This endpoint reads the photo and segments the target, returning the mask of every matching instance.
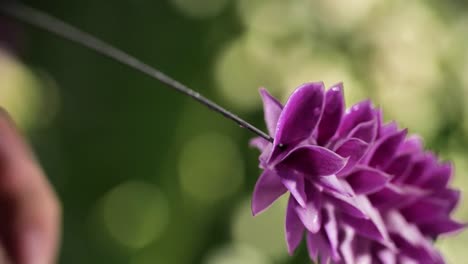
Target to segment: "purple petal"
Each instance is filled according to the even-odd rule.
[[[433,219],[433,221],[426,223],[418,225],[420,229],[423,233],[433,237],[437,237],[438,235],[456,232],[461,230],[467,227],[467,224],[462,224],[448,218],[442,218],[438,219]]]
[[[300,243],[302,239],[305,228],[297,214],[295,208],[298,206],[295,200],[291,195],[288,202],[286,215],[285,228],[285,233],[288,251],[291,256]]]
[[[301,207],[298,203],[295,207],[296,212],[298,216],[307,230],[313,233],[317,233],[320,229],[321,225],[321,218],[322,196],[319,191],[308,192],[308,199],[305,207]]]
[[[375,115],[374,109],[370,100],[366,100],[356,104],[346,111],[339,129],[339,135],[343,136],[347,135],[351,130],[359,124],[365,122],[369,121],[373,119]]]
[[[368,217],[365,212],[363,212],[362,208],[361,210],[362,206],[356,198],[357,197],[351,197],[343,195],[336,193],[328,193],[327,198],[334,206],[336,210],[355,217],[360,218],[368,218]]]
[[[396,207],[398,205],[406,199],[406,197],[401,189],[396,186],[391,184],[387,184],[383,189],[376,193],[369,195],[369,198],[374,206],[378,208],[383,210]]]
[[[435,165],[436,160],[432,156],[424,154],[422,157],[418,158],[417,159],[413,164],[410,170],[409,170],[403,175],[401,180],[398,182],[403,182],[407,184],[416,185],[417,182],[425,179],[426,177],[435,166],[436,164]]]
[[[330,246],[322,232],[319,232],[315,234],[308,232],[307,235],[307,246],[310,258],[314,261],[318,261],[320,258],[320,263],[328,263],[329,260],[331,255],[331,251]]]
[[[325,103],[323,112],[322,117],[318,126],[318,131],[317,142],[321,145],[325,145],[334,135],[339,127],[344,110],[345,107],[343,95],[343,86],[341,82],[328,90],[325,95]]]
[[[357,233],[368,238],[379,241],[383,239],[382,235],[379,231],[375,225],[370,219],[366,219],[351,217],[347,217],[345,221],[346,223],[347,224],[355,229]]]
[[[384,188],[377,192],[369,195],[369,198],[374,206],[382,210],[386,210],[392,208],[400,208],[412,203],[423,196],[428,194],[420,189],[413,188],[406,186],[398,186],[389,182]]]
[[[357,218],[353,217],[348,217],[344,219],[345,222],[356,229],[356,232],[371,239],[379,241],[384,245],[390,249],[394,249],[395,247],[393,243],[390,239],[385,225],[382,219],[378,210],[374,208],[368,199],[364,196],[357,196],[356,199],[361,207],[361,211],[362,209],[368,217],[368,219]]]
[[[253,147],[257,148],[258,150],[262,151],[268,146],[269,142],[263,138],[259,137],[254,137],[256,138],[251,139],[249,143],[250,146]]]
[[[280,177],[275,173],[269,170],[265,170],[258,179],[254,189],[251,208],[254,216],[258,214],[269,207],[272,203],[287,191],[287,190],[283,185]]]
[[[341,179],[340,179],[334,175],[329,175],[331,176],[322,176],[317,178],[317,182],[316,184],[328,192],[335,192],[342,195],[350,197],[354,196],[355,194],[353,190],[349,184],[345,181]]]
[[[433,195],[434,199],[439,199],[446,202],[447,204],[447,209],[446,213],[449,214],[455,209],[457,205],[460,200],[460,192],[461,191],[448,188],[447,189],[441,190],[434,194]]]
[[[382,264],[397,264],[397,260],[395,252],[390,251],[392,250],[386,249],[381,249],[377,254],[377,255],[379,259]]]
[[[356,193],[357,194],[370,194],[382,189],[388,182],[390,178],[390,176],[386,174],[379,170],[368,167],[359,167],[348,176],[347,175],[346,179]]]
[[[342,157],[348,158],[348,162],[343,169],[339,171],[338,175],[341,176],[346,175],[349,171],[353,169],[355,165],[359,162],[367,151],[369,145],[365,142],[359,139],[352,138],[345,141],[337,147],[336,153]]]
[[[396,122],[395,121],[391,121],[393,122],[390,122],[381,126],[379,133],[379,137],[381,138],[386,137],[390,135],[395,134],[398,130],[398,126]]]
[[[335,261],[339,259],[338,244],[339,246],[338,230],[338,226],[333,207],[330,205],[324,206],[325,210],[326,220],[325,219],[324,229],[331,247],[332,252],[332,256]]]
[[[270,136],[274,137],[279,117],[283,108],[280,102],[275,98],[271,95],[269,93],[265,88],[260,88],[260,94],[263,100],[264,116],[268,131]]]
[[[299,147],[293,151],[278,164],[281,167],[285,167],[304,173],[307,177],[312,178],[318,176],[322,176],[333,175],[342,169],[346,165],[347,160],[326,148],[318,146],[302,146],[304,147]]]
[[[399,146],[406,136],[407,131],[406,129],[386,137],[381,140],[377,143],[369,161],[369,165],[373,167],[385,167],[389,162],[390,158],[394,156]]]
[[[362,237],[357,236],[354,243],[355,257],[355,262],[352,264],[356,263],[363,264],[372,264],[371,241]]]
[[[342,227],[344,231],[344,237],[342,243],[341,241],[340,249],[342,256],[344,260],[344,263],[356,263],[355,258],[355,252],[356,236],[353,228],[350,227],[346,225]]]
[[[282,151],[283,147],[296,144],[301,141],[307,139],[312,133],[320,119],[323,110],[324,98],[324,86],[322,82],[318,83],[308,83],[301,86],[290,96],[279,118],[274,141],[274,149],[270,160],[274,160]]]
[[[441,264],[445,262],[440,262],[440,259],[437,255],[433,246],[429,245],[424,238],[418,238],[419,241],[417,241],[413,244],[408,240],[406,240],[401,236],[403,232],[392,234],[392,238],[398,246],[399,250],[398,256],[400,261],[397,263],[408,264],[428,263],[435,264]]]
[[[298,203],[303,207],[305,207],[307,199],[307,195],[305,191],[305,182],[304,177],[300,174],[292,170],[281,169],[277,171],[279,175],[280,175],[282,184],[287,188]]]
[[[415,225],[408,223],[404,217],[396,211],[390,211],[387,215],[387,227],[391,234],[392,239],[398,247],[400,254],[398,255],[404,255],[416,260],[416,263],[443,263],[439,254],[433,247],[431,242],[425,237]]]
[[[261,168],[266,168],[267,166],[269,156],[270,157],[273,146],[272,144],[267,144],[263,150],[259,157],[260,165]]]
[[[436,168],[430,171],[428,176],[426,180],[421,183],[422,187],[434,190],[439,189],[445,188],[448,184],[450,180],[450,178],[453,172],[453,167],[451,163],[446,163],[436,167]]]
[[[434,219],[446,217],[447,213],[448,202],[436,199],[426,198],[421,200],[406,207],[401,210],[401,214],[404,215],[407,221],[420,224],[434,221]]]
[[[422,140],[419,136],[413,135],[412,135],[406,139],[400,146],[399,151],[401,153],[415,153],[422,152],[423,150],[423,144]]]
[[[411,167],[412,156],[409,154],[404,154],[402,155],[396,156],[386,167],[384,170],[387,173],[394,176],[395,180],[397,180],[402,176],[404,175],[406,171],[410,169]]]
[[[363,140],[365,142],[370,143],[374,141],[377,135],[377,128],[378,128],[376,119],[372,119],[372,120],[365,122],[361,123],[354,128],[349,134],[348,138],[355,138]]]

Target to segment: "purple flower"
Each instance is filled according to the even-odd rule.
[[[442,259],[432,245],[431,240],[442,234],[460,230],[463,226],[449,218],[459,199],[459,193],[447,187],[451,172],[450,164],[439,163],[433,153],[423,152],[420,139],[413,137],[406,139],[406,130],[399,130],[395,123],[382,124],[381,110],[374,108],[370,101],[364,101],[353,106],[345,112],[342,84],[338,84],[325,91],[323,83],[309,83],[301,86],[291,95],[284,107],[264,89],[260,90],[263,101],[267,129],[274,140],[273,145],[262,138],[254,138],[250,143],[261,150],[260,163],[263,172],[256,184],[252,201],[252,211],[254,216],[266,209],[279,197],[286,193],[290,193],[286,216],[285,231],[288,250],[291,255],[306,234],[308,252],[312,260],[337,263],[398,263],[411,260],[426,263],[442,263]]]

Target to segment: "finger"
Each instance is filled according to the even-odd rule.
[[[4,248],[0,246],[0,264],[12,264]]]
[[[60,224],[60,207],[55,195],[43,172],[37,163],[29,147],[23,140],[6,112],[0,110],[0,222],[0,236],[7,253],[16,264],[50,264],[54,262],[57,249]]]

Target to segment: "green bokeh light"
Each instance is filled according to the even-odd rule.
[[[229,2],[229,0],[171,0],[174,6],[183,14],[190,17],[197,18],[208,18],[213,17],[219,14],[226,6]]]
[[[238,208],[234,215],[231,230],[233,239],[236,243],[245,244],[259,250],[264,254],[274,259],[278,260],[287,255],[286,245],[284,239],[284,224],[286,208],[287,195],[284,195],[266,211],[255,217],[252,216],[250,203],[250,199],[244,201],[240,203]]]
[[[185,145],[179,160],[179,177],[181,188],[186,194],[200,202],[207,203],[213,203],[231,196],[237,192],[243,184],[244,170],[244,162],[239,152],[238,148],[231,139],[223,135],[211,133],[212,134],[204,134],[193,139],[189,143]]]
[[[203,264],[236,264],[240,263],[245,264],[266,264],[271,263],[266,256],[262,255],[259,251],[254,248],[241,244],[232,244],[218,249],[211,253],[205,260]]]
[[[45,116],[42,116],[45,102],[41,80],[28,68],[16,60],[8,53],[0,49],[0,106],[6,109],[21,128],[25,129],[29,129],[35,126]]]
[[[164,231],[169,219],[169,207],[166,198],[158,188],[150,184],[136,181],[128,181],[116,187],[106,194],[101,203],[102,217],[103,222],[109,234],[118,244],[131,250],[143,248],[144,247],[159,237]]]

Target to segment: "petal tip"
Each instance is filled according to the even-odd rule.
[[[342,92],[344,88],[343,82],[339,82],[335,84],[330,87],[329,90],[331,90],[335,92]]]

